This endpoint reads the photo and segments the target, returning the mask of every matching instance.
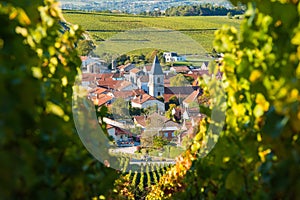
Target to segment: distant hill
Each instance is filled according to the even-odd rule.
[[[223,6],[227,8],[233,8],[230,2],[226,0],[210,0],[212,1],[206,0],[166,0],[105,0],[107,1],[99,0],[61,0],[62,9],[73,10],[97,11],[103,11],[107,10],[112,11],[119,11],[127,13],[139,14],[139,13],[152,11],[159,10],[163,12],[169,8],[174,7],[186,5],[194,5],[205,4],[209,3],[210,4],[219,6]]]

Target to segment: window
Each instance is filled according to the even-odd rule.
[[[160,83],[160,78],[158,77],[157,79],[157,83]]]
[[[164,137],[167,138],[168,138],[169,134],[168,132],[164,132]]]
[[[162,93],[158,92],[158,96],[162,95],[160,94]]]

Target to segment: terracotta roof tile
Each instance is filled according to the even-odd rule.
[[[156,100],[156,98],[147,94],[142,94],[144,95],[141,95],[132,100],[132,102],[139,104],[142,104],[150,100]]]
[[[149,76],[142,76],[139,78],[141,82],[149,82]]]
[[[178,73],[186,73],[190,71],[190,69],[186,66],[174,66],[169,69],[172,70]]]
[[[203,94],[202,93],[199,88],[198,90],[196,90],[186,98],[183,100],[183,102],[188,104],[193,102],[198,100],[196,99]]]
[[[137,73],[141,71],[141,70],[137,68],[134,68],[132,69],[128,72],[136,74]]]
[[[121,81],[114,80],[110,78],[110,79],[101,80],[97,81],[98,85],[98,86],[103,87],[109,89],[114,89],[117,83]]]
[[[118,81],[117,84],[116,84],[114,89],[119,90],[120,91],[129,86],[133,84],[132,83],[128,81],[124,80],[122,81]]]
[[[94,104],[99,106],[103,105],[107,103],[114,98],[110,96],[105,94],[100,94],[99,96],[98,94],[98,98],[94,99]]]
[[[133,117],[135,121],[135,122],[143,127],[146,127],[146,116],[135,116]]]

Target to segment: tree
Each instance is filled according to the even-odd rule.
[[[168,140],[163,138],[164,137],[158,136],[154,136],[153,143],[153,147],[156,148],[162,148],[170,142]]]
[[[169,104],[169,109],[166,111],[165,116],[166,118],[171,120],[176,121],[174,117],[174,113],[173,113],[175,109],[177,106],[174,104]]]
[[[157,99],[158,100],[162,102],[163,104],[164,102],[164,97],[162,96],[158,96]]]
[[[97,47],[96,46],[92,40],[80,40],[78,43],[78,54],[83,56],[87,56],[92,54],[93,50]]]
[[[174,96],[171,96],[169,100],[169,104],[176,104],[174,105],[179,106],[180,105],[179,100],[176,95],[172,95]]]
[[[179,87],[191,85],[190,84],[189,82],[183,74],[180,73],[175,76],[171,78],[170,79],[170,84],[171,86],[175,86]]]
[[[75,47],[82,32],[77,26],[61,27],[61,12],[55,1],[35,1],[27,2],[14,0],[7,2],[1,2],[0,7],[1,18],[0,41],[0,106],[1,110],[0,117],[0,157],[1,163],[0,178],[0,195],[2,199],[88,199],[106,192],[113,184],[116,173],[92,158],[82,145],[76,132],[72,117],[72,87],[81,63]],[[97,181],[106,178],[105,184]]]
[[[115,119],[130,119],[131,117],[130,118],[129,107],[129,103],[127,102],[122,98],[117,98],[112,104],[111,108],[111,112],[113,115]]]

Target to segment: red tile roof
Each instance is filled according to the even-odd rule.
[[[196,90],[186,98],[182,101],[185,103],[189,103],[188,104],[192,102],[197,101],[198,102],[197,98],[202,95],[202,93],[199,88],[198,90]]]
[[[101,74],[100,77],[101,80],[110,79],[112,79],[114,77],[114,73],[103,73],[105,74]]]
[[[132,91],[114,91],[113,94],[115,97],[116,98],[123,98],[124,99],[129,97],[133,97],[133,95]]]
[[[114,134],[119,135],[127,135],[132,136],[132,133],[129,131],[128,130],[117,127],[115,127],[115,129],[116,133]]]
[[[98,87],[96,88],[95,89],[93,92],[90,93],[101,94],[107,91],[107,89],[99,87]]]
[[[186,73],[190,71],[190,69],[186,66],[174,66],[169,69],[172,70],[173,70],[178,73]]]
[[[106,80],[101,80],[97,81],[98,85],[99,86],[109,89],[114,89],[117,83],[121,81],[119,81],[111,79],[104,79]]]
[[[121,70],[123,69],[124,70],[133,63],[129,63],[125,65],[121,65],[117,67],[120,71]]]
[[[94,99],[94,104],[99,106],[103,105],[107,103],[114,98],[110,96],[105,94],[100,94],[99,96],[98,94],[98,98]]]
[[[139,104],[142,104],[150,100],[156,100],[156,98],[147,94],[142,94],[144,95],[141,95],[132,100],[132,102]]]
[[[84,61],[88,59],[88,57],[86,56],[80,56],[81,61]]]
[[[87,73],[83,73],[82,76],[82,81],[93,81],[99,79],[101,75],[99,74]]]
[[[125,98],[123,99],[130,97],[136,97],[136,96],[145,94],[145,92],[144,91],[140,89],[135,89],[137,90],[127,91],[114,91],[113,94],[116,98]]]
[[[122,81],[118,81],[117,84],[116,84],[114,89],[117,90],[119,90],[120,91],[129,86],[133,84],[129,81],[124,80]]]
[[[135,116],[133,117],[135,121],[135,122],[143,127],[146,127],[146,116]]]
[[[135,74],[141,71],[141,70],[137,68],[134,68],[130,70],[130,73],[135,73]]]

